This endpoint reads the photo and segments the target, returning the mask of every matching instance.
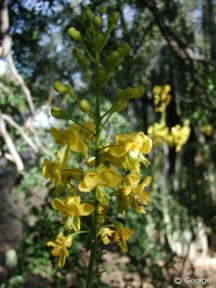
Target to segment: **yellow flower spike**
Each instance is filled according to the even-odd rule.
[[[101,227],[99,231],[99,235],[101,236],[101,239],[104,245],[106,245],[110,243],[110,241],[109,237],[111,237],[114,232],[115,234],[115,231],[110,229],[111,228],[105,227]]]
[[[56,240],[54,242],[50,241],[47,242],[47,246],[52,247],[54,248],[51,250],[51,254],[55,257],[59,257],[58,265],[60,269],[61,268],[64,266],[66,258],[69,256],[69,252],[68,252],[67,248],[70,248],[72,244],[73,236],[71,235],[65,237],[61,231],[57,236]]]

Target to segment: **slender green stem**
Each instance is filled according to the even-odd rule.
[[[100,56],[99,52],[96,46],[95,63],[95,80],[94,78],[95,83],[96,103],[95,115],[96,115],[96,129],[95,150],[95,169],[99,166],[100,162],[100,135],[101,131],[100,126],[101,126],[100,105],[100,100],[101,88],[99,82],[99,70]],[[90,256],[87,272],[86,284],[85,288],[91,288],[92,284],[94,270],[94,266],[97,247],[98,242],[97,244],[98,224],[98,211],[99,205],[98,201],[95,196],[94,206],[95,208],[93,215],[92,216],[91,239],[91,243]]]
[[[98,205],[96,202],[97,209],[96,207],[92,216],[92,226],[91,241],[91,245],[90,256],[87,273],[86,284],[85,288],[91,288],[92,284],[93,276],[93,271],[95,259],[97,247],[97,231],[98,213]]]

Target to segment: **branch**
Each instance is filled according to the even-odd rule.
[[[17,169],[20,175],[24,169],[24,165],[22,160],[18,153],[14,144],[9,134],[6,129],[4,120],[1,113],[0,114],[0,132],[4,140],[11,155],[16,165]]]
[[[5,0],[1,0],[0,3],[0,39],[1,43],[0,52],[0,57],[5,57],[8,63],[9,68],[15,80],[17,81],[21,88],[25,96],[29,106],[32,115],[34,114],[35,110],[30,91],[26,85],[24,80],[22,76],[20,75],[15,66],[13,58],[11,52],[11,37],[8,35],[9,31],[9,18],[7,4]]]
[[[190,46],[187,42],[185,38],[179,35],[172,29],[166,24],[166,20],[163,14],[162,16],[160,12],[158,9],[155,1],[153,0],[143,0],[143,4],[149,9],[153,16],[162,34],[166,40],[167,40],[168,44],[175,53],[184,63],[187,67],[190,74],[193,80],[197,85],[203,89],[202,79],[197,71],[195,71],[194,66],[193,60],[189,52],[191,49],[189,50]]]
[[[31,93],[28,87],[27,87],[23,78],[18,72],[15,66],[13,58],[10,52],[6,57],[9,67],[13,76],[20,86],[25,96],[29,106],[30,110],[32,114],[33,116],[35,112],[35,109],[32,98]]]
[[[6,121],[13,127],[18,130],[20,134],[26,142],[31,148],[35,153],[38,153],[38,148],[33,142],[21,126],[20,126],[15,122],[11,116],[4,114],[2,114],[2,118]]]
[[[151,30],[155,23],[155,20],[152,20],[146,28],[143,33],[140,39],[138,44],[135,46],[134,45],[133,52],[131,53],[136,54],[139,49],[143,43],[145,39],[145,38]]]
[[[6,2],[3,0],[1,0],[0,3],[0,57],[5,58],[11,49],[11,38],[8,34],[9,28],[9,20],[7,6]]]

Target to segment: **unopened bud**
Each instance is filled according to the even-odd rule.
[[[93,23],[94,25],[98,30],[101,26],[102,21],[100,17],[101,16],[97,16],[97,15],[93,17]]]
[[[103,5],[99,7],[99,13],[101,16],[105,14],[107,10],[107,7]]]
[[[144,91],[144,87],[140,85],[134,88],[130,87],[128,87],[124,89],[119,89],[117,92],[117,99],[122,99],[126,100],[140,97],[143,95]]]
[[[108,27],[112,29],[114,29],[117,24],[117,23],[119,19],[119,14],[116,12],[114,12],[109,16],[108,21]]]
[[[126,107],[127,105],[127,101],[124,100],[124,99],[120,99],[116,101],[113,105],[111,109],[112,112],[119,112],[123,111]]]
[[[86,57],[85,58],[84,54],[82,54],[78,48],[75,48],[73,51],[73,55],[77,60],[79,64],[82,68],[85,68],[86,67],[88,63]]]
[[[52,107],[50,111],[51,115],[55,118],[58,119],[70,119],[70,116],[67,110],[66,109],[62,109],[58,107]]]
[[[120,60],[120,56],[118,52],[119,51],[113,51],[111,54],[106,57],[106,62],[108,66],[109,67],[113,67],[117,65],[119,60]]]
[[[142,85],[138,85],[140,86],[135,87],[133,93],[133,97],[131,98],[136,98],[141,97],[144,93],[144,87]]]
[[[86,13],[85,11],[86,17],[87,19],[91,19],[93,14],[92,10],[90,8],[86,9]]]
[[[127,43],[123,43],[121,47],[124,51],[124,55],[122,56],[125,56],[129,54],[130,52],[130,45]]]
[[[71,38],[76,41],[80,41],[82,37],[81,38],[81,33],[73,27],[72,27],[68,29],[67,32],[70,37]]]
[[[71,88],[70,87],[68,84],[63,84],[63,83],[59,81],[55,81],[53,84],[53,88],[59,93],[70,93]]]
[[[89,102],[90,101],[88,101],[84,99],[82,99],[79,104],[79,106],[82,111],[86,113],[90,111],[91,110],[91,106]]]

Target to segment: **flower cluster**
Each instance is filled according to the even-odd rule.
[[[95,101],[90,102],[86,99],[79,99],[70,86],[59,81],[55,81],[53,87],[58,93],[70,95],[79,109],[89,118],[87,122],[78,121],[71,115],[69,110],[58,107],[53,107],[50,114],[57,119],[65,119],[68,123],[65,128],[51,127],[51,134],[59,148],[55,155],[55,160],[44,159],[43,168],[43,177],[48,180],[47,186],[53,188],[55,194],[51,203],[54,210],[58,211],[61,218],[61,229],[57,236],[55,241],[49,241],[47,245],[53,247],[51,254],[58,259],[58,266],[62,267],[69,254],[68,250],[71,246],[73,238],[80,233],[91,233],[91,247],[90,258],[87,275],[87,286],[91,286],[94,257],[97,245],[101,240],[105,246],[112,241],[118,245],[123,251],[127,251],[127,242],[134,232],[115,219],[118,213],[125,215],[126,210],[130,207],[139,214],[146,214],[144,207],[148,203],[149,199],[146,189],[151,184],[151,177],[142,177],[141,166],[148,167],[150,163],[147,157],[152,147],[152,140],[142,132],[134,133],[113,135],[113,142],[107,143],[102,137],[102,132],[113,113],[121,111],[125,109],[129,100],[143,96],[144,90],[142,85],[116,90],[116,98],[109,109],[102,115],[100,107],[101,90],[109,79],[114,69],[130,51],[129,45],[125,43],[112,52],[108,51],[107,56],[100,60],[100,55],[106,44],[110,34],[117,24],[118,20],[118,13],[114,12],[107,17],[107,31],[102,24],[102,15],[106,12],[103,6],[95,16],[89,8],[85,11],[81,18],[87,30],[85,37],[74,27],[69,28],[68,35],[80,47],[73,50],[73,54],[78,63],[84,71],[95,94]],[[74,155],[79,155],[80,163],[79,167],[74,167]],[[111,204],[115,202],[117,211],[112,215],[113,208]],[[91,217],[91,226],[85,224],[90,222],[85,221],[86,217]]]
[[[182,126],[178,124],[170,128],[166,124],[165,114],[167,105],[171,102],[171,96],[168,94],[171,88],[168,84],[164,86],[155,86],[153,90],[154,98],[155,111],[161,112],[161,117],[159,121],[148,127],[148,136],[152,138],[154,145],[160,145],[162,142],[166,142],[170,146],[175,147],[177,153],[182,149],[182,146],[186,144],[190,135],[191,130],[189,126],[189,120],[185,120]]]
[[[52,251],[52,255],[59,258],[58,266],[62,267],[65,262],[65,258],[69,255],[67,250],[72,244],[72,238],[82,230],[82,218],[91,215],[95,208],[94,204],[94,197],[98,201],[98,205],[100,229],[97,236],[102,238],[103,244],[108,244],[113,235],[113,240],[119,245],[122,250],[127,251],[127,242],[134,232],[125,227],[119,222],[111,218],[109,214],[111,198],[115,198],[117,202],[117,208],[119,213],[125,214],[126,209],[131,205],[137,213],[145,214],[144,206],[148,203],[149,198],[145,188],[151,184],[151,176],[143,179],[139,165],[144,164],[147,168],[149,161],[145,156],[150,152],[152,145],[151,139],[142,132],[125,134],[116,134],[114,143],[108,143],[100,148],[100,162],[95,168],[95,157],[90,154],[88,149],[89,141],[94,145],[94,126],[89,123],[82,123],[82,128],[77,125],[71,124],[64,131],[52,126],[51,133],[59,147],[55,160],[51,161],[46,158],[43,165],[43,174],[44,178],[49,179],[48,186],[54,186],[56,196],[52,201],[52,207],[60,213],[62,217],[62,223],[69,236],[64,236],[61,231],[54,242],[48,242],[48,245],[54,247]],[[78,153],[88,166],[86,170],[82,168],[73,168],[70,163],[74,153]],[[88,126],[88,131],[84,129]],[[107,227],[111,225],[112,229]]]

